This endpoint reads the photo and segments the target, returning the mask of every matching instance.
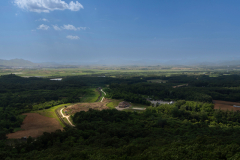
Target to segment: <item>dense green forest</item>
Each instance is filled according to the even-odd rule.
[[[109,88],[105,89],[108,98],[119,99],[123,99],[130,102],[151,105],[145,98],[152,97],[153,99],[174,100],[179,100],[184,99],[193,101],[210,102],[214,99],[218,100],[235,101],[240,101],[240,78],[238,75],[214,77],[202,76],[188,76],[184,75],[165,77],[167,76],[133,77],[114,78],[108,77],[80,76],[64,77],[63,81],[51,81],[46,78],[24,78],[11,74],[12,75],[1,76],[0,79],[0,125],[0,134],[3,135],[10,132],[21,125],[24,117],[19,115],[22,113],[51,107],[59,104],[79,102],[81,97],[90,94],[89,88],[95,88],[99,86],[105,86],[109,84]],[[155,79],[167,80],[167,83],[149,83],[148,80],[152,80]],[[175,88],[171,87],[180,84],[185,84],[189,84],[188,87]]]
[[[240,134],[240,113],[231,111],[225,112],[213,109],[213,104],[209,103],[186,101],[181,100],[173,105],[162,105],[158,107],[151,107],[143,112],[121,112],[114,109],[99,111],[95,110],[83,111],[75,114],[73,118],[76,125],[74,129],[68,128],[64,131],[59,130],[53,133],[46,133],[35,140],[30,137],[26,143],[15,143],[15,147],[4,145],[3,140],[0,146],[0,157],[10,159],[88,159],[134,159],[138,160],[149,159],[160,159],[164,160],[169,159],[215,159],[240,159],[240,139],[238,135]]]
[[[236,75],[215,77],[201,76],[192,76],[180,75],[165,77],[167,76],[125,77],[118,78],[106,77],[82,76],[63,77],[63,81],[50,81],[49,78],[23,78],[12,74],[0,77],[0,157],[3,159],[165,159],[240,159],[240,138],[238,138],[240,133],[240,112],[213,110],[212,99],[240,102],[240,76]],[[63,131],[59,130],[53,133],[46,133],[36,139],[29,137],[26,142],[22,143],[16,139],[12,146],[6,138],[6,134],[14,131],[14,128],[20,127],[24,118],[21,113],[42,109],[46,109],[59,104],[68,103],[81,102],[81,98],[92,93],[92,88],[103,87],[108,98],[119,99],[123,99],[132,103],[150,104],[145,98],[169,100],[177,101],[172,105],[161,105],[157,107],[149,107],[146,111],[136,112],[118,111],[114,109],[101,111],[93,110],[86,112],[78,112],[72,118],[76,127],[74,128],[67,128]],[[148,80],[166,80],[167,83],[153,83]],[[173,88],[174,85],[189,84],[185,87]]]
[[[112,98],[130,100],[135,99],[135,102],[140,103],[147,103],[143,99],[135,98],[130,98],[138,95],[142,95],[142,97],[146,97],[150,96],[154,99],[173,100],[179,100],[183,99],[193,101],[210,102],[214,99],[215,100],[220,100],[233,101],[237,102],[240,101],[240,75],[222,76],[218,77],[198,76],[193,76],[182,75],[178,76],[172,76],[168,77],[164,76],[158,77],[138,77],[146,82],[132,83],[133,84],[127,83],[112,83],[109,90],[107,90],[108,94],[108,97]],[[156,79],[167,80],[167,83],[151,83],[145,81],[149,80],[153,80]],[[172,87],[180,84],[189,84],[185,87],[174,88]]]

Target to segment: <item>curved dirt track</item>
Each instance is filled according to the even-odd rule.
[[[19,131],[15,133],[11,133],[6,136],[10,139],[16,139],[21,138],[26,136],[27,137],[31,136],[31,137],[35,138],[42,135],[45,132],[53,132],[59,129],[61,129],[62,131],[63,127],[60,124],[56,119],[43,116],[37,113],[26,113],[22,115],[27,115],[27,116],[24,120],[22,126],[21,124],[22,131]]]

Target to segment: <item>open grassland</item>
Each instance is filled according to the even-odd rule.
[[[111,109],[113,109],[118,106],[118,104],[122,101],[124,100],[121,100],[111,99],[111,102],[106,104],[106,106],[110,108]]]
[[[66,127],[64,125],[59,119],[55,113],[55,110],[58,108],[70,105],[70,103],[66,104],[64,104],[58,105],[48,109],[36,111],[33,111],[33,113],[37,113],[43,116],[51,118],[55,118],[61,125],[62,127]]]
[[[91,93],[88,94],[88,96],[85,96],[80,99],[81,102],[95,102],[99,99],[98,98],[100,95],[99,91],[98,91],[95,89],[91,89]]]
[[[152,75],[159,76],[165,75],[166,76],[183,74],[190,75],[204,75],[202,74],[208,75],[214,77],[218,76],[221,74],[231,74],[231,72],[227,73],[227,70],[221,69],[216,69],[198,68],[194,67],[190,68],[179,68],[175,67],[169,68],[155,67],[127,67],[123,68],[119,67],[98,67],[94,68],[52,68],[30,69],[0,69],[0,75],[13,74],[19,75],[25,77],[45,77],[60,78],[66,76],[88,75],[101,76],[117,77],[128,76],[148,76]],[[235,70],[233,71],[237,71],[239,70]]]

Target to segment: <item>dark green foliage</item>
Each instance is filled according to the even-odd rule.
[[[71,159],[127,159],[131,160],[160,159],[164,160],[169,159],[189,160],[196,159],[211,159],[215,160],[220,159],[240,159],[240,112],[214,110],[212,99],[235,101],[239,101],[240,94],[239,90],[240,82],[239,76],[224,76],[212,78],[203,76],[139,77],[126,78],[92,77],[82,76],[70,77],[66,77],[60,82],[47,79],[32,78],[26,79],[12,75],[0,77],[0,155],[1,159]],[[78,101],[80,97],[89,93],[89,87],[97,87],[110,84],[109,89],[104,89],[108,97],[115,98],[124,99],[128,101],[145,104],[150,104],[145,100],[149,96],[155,99],[178,100],[174,105],[160,105],[156,107],[150,107],[143,112],[121,112],[114,109],[98,111],[90,109],[88,112],[82,112],[76,113],[72,118],[77,127],[73,129],[67,128],[63,131],[59,130],[53,133],[45,133],[36,139],[28,138],[26,142],[14,141],[14,147],[6,140],[5,133],[12,132],[13,128],[19,127],[24,117],[18,115],[26,111],[34,110],[35,104],[43,104],[43,108],[54,106],[57,103],[74,102]],[[169,81],[165,84],[149,83],[146,82],[152,79],[160,79]],[[188,87],[174,88],[172,86],[189,83]]]
[[[174,105],[161,105],[158,107],[151,107],[142,113],[132,112],[126,112],[114,110],[105,110],[99,111],[90,109],[87,113],[83,111],[75,114],[72,119],[76,125],[75,129],[68,128],[64,131],[59,130],[53,133],[45,133],[35,141],[30,136],[25,143],[15,143],[15,148],[9,147],[5,145],[0,145],[0,155],[2,158],[25,159],[113,159],[143,159],[175,159],[207,159],[236,159],[240,158],[240,140],[239,136],[240,132],[240,123],[235,121],[234,117],[239,117],[240,113],[228,111],[228,112],[213,110],[213,104],[196,102],[183,101],[179,101]]]
[[[134,78],[130,79],[117,79],[105,77],[92,77],[82,76],[64,77],[62,81],[51,81],[46,78],[24,78],[11,74],[9,75],[1,76],[0,79],[0,129],[1,133],[11,133],[13,130],[13,128],[18,128],[22,123],[23,119],[18,116],[22,113],[29,112],[33,110],[46,109],[58,104],[79,102],[81,97],[89,95],[92,91],[88,89],[92,87],[96,88],[100,86],[115,82],[122,83],[136,83],[146,81]]]
[[[169,83],[148,83],[144,82],[134,83],[112,83],[108,92],[108,96],[112,98],[123,99],[131,101],[138,101],[138,103],[147,103],[141,98],[150,96],[154,99],[171,100],[179,100],[183,99],[185,100],[207,102],[212,102],[213,99],[217,100],[234,101],[240,101],[240,76],[236,75],[228,76],[213,77],[203,76],[190,76],[182,75],[184,76],[156,77],[146,77],[142,79],[145,80],[153,79],[151,80],[158,79],[167,80]],[[180,84],[188,84],[188,87],[182,87],[172,88]]]

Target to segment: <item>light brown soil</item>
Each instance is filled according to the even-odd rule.
[[[234,107],[232,106],[235,105],[240,106],[240,103],[234,102],[223,101],[217,100],[213,100],[214,105],[214,109],[228,110],[231,111],[231,110],[236,111],[240,111],[240,108]]]
[[[181,85],[173,86],[173,88],[176,88],[188,86],[188,84],[185,84]]]
[[[97,110],[109,109],[106,105],[106,104],[111,102],[111,100],[104,98],[103,102],[87,103],[81,103],[75,104],[71,106],[69,106],[63,110],[63,113],[65,113],[65,110],[68,115],[73,115],[78,112],[83,111],[87,111],[91,108]]]
[[[56,119],[43,116],[37,113],[26,113],[22,115],[27,115],[27,116],[24,120],[22,126],[21,124],[22,131],[20,131],[13,133],[8,134],[7,137],[10,139],[18,139],[26,136],[27,137],[31,136],[31,137],[35,138],[42,135],[45,132],[53,132],[59,129],[61,129],[62,131],[63,127],[60,124]]]

